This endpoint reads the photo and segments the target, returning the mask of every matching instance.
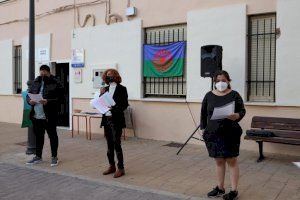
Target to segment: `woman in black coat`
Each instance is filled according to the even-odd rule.
[[[101,127],[104,126],[104,131],[105,137],[107,141],[107,155],[110,167],[107,170],[103,172],[103,175],[106,175],[114,173],[114,179],[125,175],[123,154],[121,145],[121,141],[122,129],[125,128],[125,122],[124,111],[128,106],[128,96],[126,87],[125,87],[120,84],[122,80],[117,70],[113,69],[107,69],[103,74],[102,79],[108,86],[101,89],[101,95],[107,92],[111,95],[114,100],[116,104],[112,106],[110,110],[104,114],[102,118]],[[116,156],[118,161],[118,170],[116,170],[115,162],[114,157],[114,152],[116,152]]]
[[[240,138],[242,133],[242,129],[238,123],[244,116],[246,112],[242,99],[238,92],[231,89],[230,83],[231,79],[226,71],[217,71],[214,77],[215,90],[208,92],[203,99],[201,113],[201,129],[204,129],[203,137],[210,157],[214,158],[216,165],[216,169],[218,180],[218,184],[212,191],[208,193],[209,198],[223,195],[223,199],[230,200],[236,199],[238,194],[237,189],[239,174],[239,170],[237,158],[239,156]],[[229,104],[233,104],[234,112],[229,116],[219,119],[211,119],[215,108],[228,105]],[[226,166],[226,162],[229,168],[231,183],[231,190],[228,194],[222,195],[225,193],[224,184]]]

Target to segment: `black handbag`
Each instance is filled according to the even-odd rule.
[[[247,136],[251,136],[262,137],[275,137],[275,135],[272,131],[264,130],[247,130],[246,133]]]

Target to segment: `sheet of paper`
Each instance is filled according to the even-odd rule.
[[[299,169],[300,167],[300,161],[298,162],[293,162],[293,164],[297,166]]]
[[[101,114],[105,114],[106,112],[110,110],[110,107],[115,105],[116,104],[112,97],[106,92],[107,93],[105,93],[99,97],[94,98],[91,102],[92,106],[98,110]]]
[[[37,103],[43,99],[42,94],[34,94],[28,93],[29,98],[35,102],[37,102]]]
[[[236,102],[232,102],[223,106],[214,108],[213,114],[211,118],[211,120],[225,119],[226,118],[230,115],[234,113],[235,103]]]
[[[116,104],[112,97],[111,96],[107,91],[105,94],[104,92],[104,94],[100,96],[100,100],[103,101],[104,101],[104,103],[108,106],[114,106]]]
[[[98,110],[101,114],[105,114],[106,112],[110,110],[110,108],[102,101],[104,100],[100,100],[100,97],[96,97],[98,98],[94,98],[91,102],[92,106]]]

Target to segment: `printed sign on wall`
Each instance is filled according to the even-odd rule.
[[[41,63],[48,62],[50,61],[50,57],[49,50],[48,48],[40,48],[36,49],[36,61],[40,62]]]
[[[71,66],[74,68],[83,68],[84,66],[84,49],[73,49],[72,51]]]

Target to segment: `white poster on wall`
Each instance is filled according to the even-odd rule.
[[[71,62],[71,66],[74,68],[80,68],[84,67],[84,49],[73,49],[72,52]]]

